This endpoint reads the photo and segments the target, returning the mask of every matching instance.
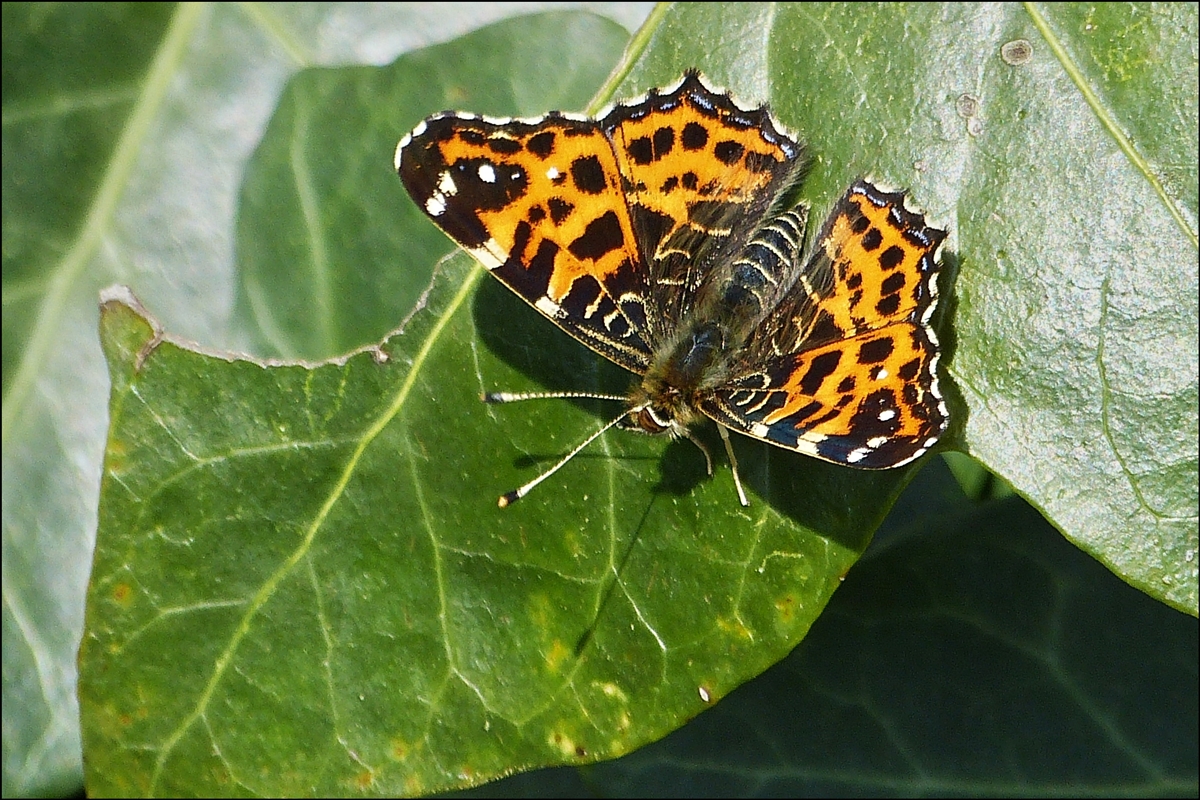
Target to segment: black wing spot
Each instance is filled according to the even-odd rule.
[[[861,240],[862,247],[869,252],[876,250],[882,243],[882,234],[878,228],[873,227],[865,233]]]
[[[694,121],[686,124],[682,132],[681,142],[685,150],[695,150],[703,148],[707,143],[709,136],[707,129],[702,125]]]
[[[568,247],[569,252],[579,259],[598,260],[612,251],[620,249],[624,244],[624,239],[617,215],[611,210],[589,223],[583,234],[574,240]]]
[[[531,137],[526,143],[526,148],[530,152],[539,157],[545,159],[553,153],[555,144],[556,136],[554,131],[544,131]]]
[[[585,156],[573,161],[570,169],[572,177],[577,188],[582,192],[588,194],[599,194],[605,191],[607,187],[607,183],[603,168],[596,156]]]
[[[646,165],[651,163],[654,159],[654,146],[649,137],[640,137],[629,142],[627,148],[628,153],[634,163],[640,165]]]
[[[675,130],[667,125],[659,128],[654,132],[653,141],[654,156],[655,160],[661,159],[671,152],[674,146],[675,138]]]
[[[900,296],[897,294],[892,294],[884,297],[876,304],[876,311],[882,316],[890,316],[896,313],[900,304]]]
[[[788,415],[787,420],[793,423],[794,429],[799,430],[808,419],[824,409],[824,404],[814,400],[802,408],[798,411]],[[795,438],[783,441],[788,441],[790,446],[795,444]],[[775,427],[770,430],[775,431]]]
[[[551,218],[556,225],[561,224],[564,220],[568,218],[575,208],[573,204],[560,198],[554,197],[548,201]]]
[[[885,270],[892,270],[901,264],[904,258],[904,252],[898,245],[892,245],[883,252],[879,257],[879,265]]]
[[[745,151],[744,146],[736,141],[726,140],[717,143],[714,148],[714,154],[718,160],[727,165],[731,165],[737,163],[741,158]]]
[[[526,250],[532,238],[532,227],[528,221],[521,220],[517,225],[514,231],[514,239],[511,252],[509,257],[515,257],[519,260],[524,258]]]
[[[504,137],[495,137],[487,139],[487,146],[494,152],[503,155],[510,155],[521,151],[522,147],[521,143],[515,140]]]
[[[800,382],[800,387],[805,394],[815,395],[823,383],[838,367],[842,355],[840,350],[832,350],[814,357]]]
[[[889,337],[884,337],[864,343],[859,349],[858,364],[873,364],[885,361],[892,353],[894,349],[894,341]]]
[[[528,265],[524,270],[524,276],[517,273],[509,276],[520,289],[521,296],[529,298],[539,298],[545,295],[554,270],[557,256],[559,249],[558,245],[548,239],[542,239],[535,254],[528,261]],[[511,256],[508,263],[513,263]],[[507,270],[508,264],[503,269]]]
[[[906,283],[906,276],[902,271],[891,275],[882,282],[881,289],[881,293],[885,295],[896,294],[900,292],[904,287]]]

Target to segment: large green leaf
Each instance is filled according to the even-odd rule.
[[[644,39],[645,53],[631,65],[629,81],[641,87],[672,79],[681,64],[697,64],[721,81],[770,100],[781,118],[805,134],[816,159],[808,187],[815,208],[827,207],[854,176],[865,172],[912,189],[912,197],[950,228],[951,261],[962,266],[952,304],[950,373],[962,397],[954,406],[960,446],[1011,483],[1071,539],[1139,589],[1195,616],[1198,602],[1198,356],[1197,145],[1197,11],[1193,5],[776,6],[677,5]],[[1005,55],[1005,45],[1028,43],[1028,60]],[[728,49],[746,56],[730,63],[723,55]]]
[[[1131,588],[1062,538],[1033,508],[1015,498],[975,505],[956,491],[947,470],[932,462],[911,484],[805,640],[789,657],[684,728],[630,756],[582,770],[543,770],[480,788],[485,796],[988,796],[1195,796],[1197,791],[1197,627],[1195,621]]]
[[[756,502],[747,518],[732,503],[727,471],[708,483],[691,449],[613,435],[504,516],[488,508],[495,494],[524,480],[597,421],[590,405],[484,410],[471,400],[481,387],[625,388],[620,375],[570,343],[491,282],[452,262],[380,367],[368,353],[310,371],[204,360],[168,342],[133,362],[149,330],[115,304],[106,325],[114,372],[113,427],[103,513],[114,538],[97,553],[94,632],[83,661],[98,761],[92,790],[214,791],[209,781],[234,780],[232,791],[409,791],[474,782],[515,767],[615,754],[675,727],[701,707],[777,659],[801,636],[886,509],[903,476],[861,476],[738,442]],[[820,209],[859,171],[913,187],[913,196],[955,231],[950,264],[961,265],[951,373],[964,394],[955,407],[960,441],[1125,579],[1195,614],[1195,229],[1194,160],[1195,91],[1185,85],[1194,68],[1195,11],[1124,9],[1132,18],[1043,19],[1036,7],[800,8],[702,5],[666,10],[636,42],[621,95],[672,80],[692,64],[751,99],[770,99],[782,119],[805,134],[817,159],[807,194]],[[388,248],[372,201],[392,202],[361,166],[376,145],[357,139],[328,164],[337,106],[364,141],[446,105],[496,113],[538,112],[546,71],[471,43],[410,94],[413,108],[361,111],[391,85],[366,73],[307,75],[294,83],[245,183],[238,247],[246,266],[242,296],[260,341],[287,355],[342,347],[403,302],[350,299],[337,288],[360,262]],[[1183,281],[1155,283],[1174,303],[1174,317],[1147,310],[1144,288],[1118,309],[1113,279],[1144,281],[1177,252],[1188,252]],[[1155,105],[1126,85],[1135,78],[1156,86],[1163,66],[1185,87],[1174,102],[1188,137],[1152,136]],[[1174,344],[1133,372],[1147,418],[1114,420],[1113,369],[1132,369],[1155,337]],[[412,211],[395,220],[396,263],[413,251],[417,270],[442,252]],[[1142,231],[1093,222],[1101,187],[1113,207],[1137,207]],[[1152,484],[1171,508],[1122,501],[1121,485],[1096,481],[1112,472],[1139,491]],[[256,751],[235,746],[254,724],[266,714],[274,734]],[[1120,27],[1153,32],[1156,58],[1141,58]],[[1094,30],[1104,39],[1096,77],[1080,66]],[[1034,58],[1004,60],[1002,44],[1026,37]],[[1107,337],[1108,315],[1119,310],[1122,336]],[[1140,456],[1134,471],[1117,422]],[[303,301],[280,290],[298,275]],[[1132,145],[1113,132],[1143,125]],[[1104,162],[1103,188],[1085,167]],[[290,163],[294,190],[279,190]],[[1184,374],[1183,390],[1161,382]]]
[[[728,470],[704,482],[700,454],[639,437],[613,435],[573,465],[568,489],[543,493],[502,515],[494,498],[530,472],[515,453],[555,454],[595,424],[586,409],[558,402],[535,414],[501,415],[477,402],[482,388],[555,384],[619,392],[628,382],[490,282],[475,292],[481,272],[460,255],[447,262],[400,335],[344,361],[313,368],[231,363],[164,342],[119,299],[108,302],[102,332],[115,374],[108,464],[102,496],[102,545],[96,555],[80,680],[92,792],[202,792],[215,779],[255,792],[345,791],[364,780],[382,792],[417,791],[478,782],[522,766],[612,757],[665,734],[786,654],[805,632],[860,551],[910,471],[859,474],[749,442],[738,444],[757,506],[747,513],[737,504]],[[604,34],[604,29],[550,17],[525,22],[518,37],[507,23],[396,64],[394,79],[363,82],[359,71],[346,71],[355,91],[331,90],[324,76],[302,76],[288,94],[279,133],[287,142],[319,143],[318,123],[347,125],[344,135],[370,135],[346,101],[353,96],[384,119],[403,107],[401,132],[469,83],[429,80],[430,64],[461,64],[466,53],[485,53],[501,76],[533,42],[545,42],[555,75],[532,83],[549,91],[587,85],[566,79],[557,53]],[[321,226],[298,211],[242,224],[287,241]],[[274,743],[248,752],[229,747],[251,718],[273,719]],[[348,151],[330,179],[369,172],[354,167],[357,152],[390,154],[393,137]],[[267,142],[255,161],[270,175],[270,156],[304,162],[309,154]],[[367,183],[344,192],[401,205],[397,193]],[[540,106],[582,107],[585,100],[551,95],[534,100]],[[428,224],[412,213],[391,223],[400,231]],[[371,708],[371,718],[342,729],[354,708]],[[483,105],[484,111],[518,113],[521,107]],[[270,657],[283,646],[307,658]],[[270,686],[308,686],[280,696]],[[261,776],[265,762],[288,765]],[[338,113],[319,113],[325,99]]]

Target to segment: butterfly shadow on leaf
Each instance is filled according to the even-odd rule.
[[[538,391],[589,392],[625,396],[639,378],[590,350],[557,328],[519,298],[495,281],[485,280],[480,283],[472,305],[475,326],[483,347],[528,380],[520,385],[486,385],[484,391]],[[694,444],[685,440],[664,439],[658,480],[652,487],[652,492],[683,497],[708,480],[704,455]],[[572,398],[531,401],[511,413],[545,414],[543,404],[571,403],[595,415],[596,427],[610,420],[622,411],[623,403]],[[514,453],[514,465],[522,469],[537,470],[548,466],[566,452],[546,452],[532,454]],[[721,459],[722,446],[710,424],[707,433],[700,429],[699,436],[715,460],[714,471],[728,468]],[[582,462],[602,456],[594,443],[574,458]],[[574,432],[563,432],[569,441],[573,436],[581,441],[595,429],[585,426]],[[643,433],[616,430],[609,436],[646,438]],[[548,482],[537,491],[554,492],[554,487]],[[736,494],[730,494],[730,500],[736,505]],[[653,481],[653,475],[647,474],[646,481]]]
[[[850,548],[863,549],[889,502],[908,481],[910,467],[896,470],[866,471],[830,464],[735,434],[731,434],[742,478],[750,495],[752,517],[760,512],[754,506],[762,504],[799,525]],[[484,386],[485,390],[573,391],[625,394],[638,378],[573,340],[497,282],[481,280],[472,307],[475,326],[484,348],[529,381],[521,386]],[[681,497],[696,495],[711,484],[712,490],[726,495],[730,515],[741,512],[728,463],[714,424],[705,420],[697,425],[694,432],[712,455],[714,476],[706,475],[704,455],[689,441],[663,439],[657,480],[646,470],[654,495]],[[574,403],[596,415],[597,426],[621,411],[621,404],[588,400],[568,399],[533,401],[521,413],[538,414],[535,403]],[[533,458],[513,451],[514,466],[531,469],[551,462],[565,453],[546,452]],[[637,432],[615,431],[610,436],[645,437]],[[554,478],[536,491],[555,492]],[[580,441],[593,431],[585,427],[577,432]],[[586,461],[591,454],[585,452],[576,457]]]

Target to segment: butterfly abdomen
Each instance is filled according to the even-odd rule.
[[[637,393],[636,405],[649,402],[658,420],[672,420],[682,426],[694,418],[701,395],[727,380],[728,361],[791,286],[799,264],[808,207],[800,206],[769,218],[763,223],[727,269],[717,274],[685,321],[672,346],[665,348],[647,372]],[[660,433],[657,425],[641,427]]]
[[[732,344],[740,345],[766,314],[770,312],[793,284],[800,260],[807,215],[807,206],[800,206],[769,218],[762,224],[726,270],[717,274],[708,290],[704,292],[696,312],[699,317],[718,320],[730,331]]]

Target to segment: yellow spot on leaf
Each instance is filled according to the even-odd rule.
[[[564,645],[562,641],[556,639],[551,645],[549,650],[546,654],[546,661],[548,669],[553,673],[557,673],[562,665],[571,655],[571,650]]]
[[[132,588],[126,583],[121,582],[113,588],[113,599],[118,603],[124,605],[128,604],[132,596]]]
[[[748,641],[753,641],[753,635],[740,620],[723,617],[718,617],[716,621],[718,626],[724,633],[729,634]]]

